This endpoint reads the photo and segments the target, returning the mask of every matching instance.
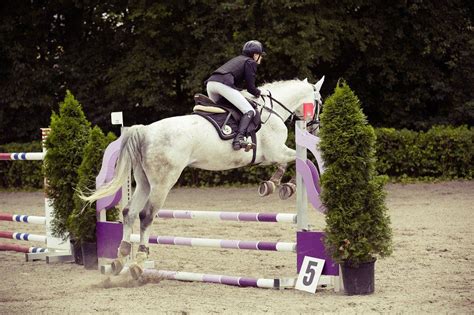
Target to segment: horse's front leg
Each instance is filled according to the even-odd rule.
[[[296,177],[294,176],[293,175],[289,182],[282,184],[279,189],[279,195],[280,199],[285,200],[291,197],[296,191]]]
[[[276,151],[279,153],[275,157],[276,162],[280,165],[277,171],[274,176],[279,172],[282,165],[285,166],[280,176],[280,181],[283,176],[283,174],[286,169],[288,162],[294,162],[296,158],[296,151],[284,145],[283,149]],[[296,178],[294,175],[289,182],[280,185],[280,182],[278,182],[279,188],[279,195],[280,199],[285,200],[291,197],[296,191]]]
[[[260,184],[258,190],[261,197],[267,196],[273,193],[274,192],[276,187],[280,185],[282,177],[283,177],[285,172],[287,168],[287,163],[282,163],[284,164],[279,164],[277,169],[270,179],[261,183]]]

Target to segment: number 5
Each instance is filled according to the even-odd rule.
[[[305,291],[312,293],[316,292],[317,287],[325,262],[325,260],[312,257],[309,256],[305,256],[295,285],[295,289]]]
[[[303,279],[303,284],[306,286],[308,286],[312,284],[315,276],[316,274],[316,269],[318,265],[318,262],[314,261],[309,261],[305,272],[305,276]]]

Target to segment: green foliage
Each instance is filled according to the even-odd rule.
[[[384,128],[376,129],[377,139],[377,170],[381,173],[396,178],[412,177],[413,178],[472,179],[474,175],[474,128],[465,126],[458,127],[446,126],[436,126],[425,132],[417,132],[404,129],[399,131],[392,128]]]
[[[474,168],[473,148],[474,136],[474,128],[468,127],[437,126],[426,132],[417,132],[404,129],[398,130],[391,128],[376,128],[376,169],[379,174],[388,175],[392,180],[449,179],[472,179]],[[240,169],[218,172],[214,172],[189,168],[185,169],[178,182],[178,186],[206,186],[255,184],[268,179],[275,172],[275,167],[266,167],[252,166]],[[0,187],[7,188],[43,188],[43,177],[40,161],[21,161],[17,162],[5,161],[0,161]],[[40,151],[41,146],[39,142],[20,144],[13,143],[0,146],[0,152],[36,152]],[[288,147],[294,147],[294,132],[290,129],[287,143]],[[285,180],[295,174],[294,164],[287,171]]]
[[[428,1],[418,1],[368,2],[356,1],[347,16],[343,15],[347,22],[342,24],[353,24],[352,35],[342,37],[350,60],[341,76],[347,79],[364,104],[364,111],[375,126],[379,126],[425,130],[436,124],[474,124],[473,90],[471,84],[474,78],[472,70],[474,46],[472,25],[473,7],[468,1],[448,0],[442,2]]]
[[[43,187],[43,175],[41,167],[42,165],[42,161],[0,161],[0,187],[9,188],[19,188],[26,189],[24,188],[38,189]],[[41,142],[39,141],[28,143],[13,143],[2,145],[0,145],[0,152],[4,153],[35,152],[42,152]]]
[[[45,5],[35,1],[31,2],[22,1],[14,3],[0,2],[0,126],[9,132],[0,133],[0,143],[15,141],[27,142],[35,139],[39,129],[48,125],[51,112],[51,104],[58,101],[55,97],[59,91],[60,82],[57,76],[58,72],[53,68],[56,45],[52,44],[54,40],[48,36],[52,26],[47,19],[47,15],[43,9]]]
[[[60,105],[59,115],[54,112],[51,117],[51,131],[45,144],[47,149],[44,168],[46,177],[48,181],[46,192],[48,196],[52,201],[53,211],[52,230],[54,234],[59,237],[67,237],[68,233],[67,226],[67,220],[74,208],[73,197],[78,180],[78,169],[82,162],[84,147],[87,142],[90,131],[90,124],[85,117],[80,104],[68,90],[64,100]]]
[[[344,77],[358,93],[370,122],[375,126],[426,130],[434,124],[474,125],[473,71],[472,0],[367,2],[363,0],[325,1],[268,0],[252,1],[185,0],[181,1],[107,1],[43,1],[0,1],[0,125],[10,131],[0,134],[0,143],[15,141],[31,141],[37,129],[46,125],[67,87],[80,99],[89,118],[105,130],[110,130],[109,115],[111,111],[124,111],[126,125],[145,124],[167,117],[191,112],[194,93],[204,91],[203,82],[215,68],[238,53],[245,40],[256,38],[264,43],[268,53],[259,69],[257,82],[308,77],[312,82],[327,73],[322,95],[329,94],[338,77]]]
[[[365,262],[371,261],[378,256],[384,257],[391,253],[391,235],[390,221],[385,204],[384,177],[375,175],[375,152],[374,147],[376,138],[373,128],[368,124],[365,116],[360,108],[359,100],[346,83],[336,86],[334,94],[330,96],[325,103],[325,109],[321,116],[320,146],[325,164],[325,171],[321,177],[322,191],[322,200],[327,208],[326,221],[326,245],[334,260],[340,263],[345,261],[355,265]]]
[[[78,174],[79,178],[76,191],[86,192],[95,189],[95,180],[101,168],[103,155],[108,144],[116,139],[116,135],[109,133],[106,137],[100,128],[96,126],[90,132],[88,141],[84,148],[84,154],[82,162],[78,169]],[[96,225],[97,219],[95,202],[91,204],[86,204],[80,199],[76,193],[74,196],[74,209],[68,219],[67,226],[73,237],[81,242],[96,242]],[[114,208],[107,211],[107,221],[115,221],[118,217],[118,209]]]

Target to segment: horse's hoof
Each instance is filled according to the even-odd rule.
[[[259,187],[258,191],[260,196],[262,197],[267,196],[273,193],[274,192],[276,187],[274,182],[270,181],[265,181],[260,184]]]
[[[134,280],[138,280],[141,276],[143,272],[143,270],[139,265],[134,263],[135,264],[130,265],[129,270],[131,275]]]
[[[124,266],[123,262],[119,259],[117,259],[113,261],[111,265],[112,270],[112,274],[115,275],[119,275],[122,270]]]
[[[285,200],[289,198],[295,193],[296,189],[296,185],[291,183],[284,183],[286,184],[282,184],[279,189],[279,196],[281,200]]]

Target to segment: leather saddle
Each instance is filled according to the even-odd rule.
[[[219,135],[222,140],[229,140],[235,138],[238,128],[240,120],[243,114],[232,104],[223,97],[217,104],[205,95],[196,93],[194,97],[195,105],[193,109],[193,113],[201,116],[209,121],[216,129]],[[249,125],[246,136],[252,136],[252,143],[256,143],[256,138],[255,134],[261,127],[261,121],[260,114],[256,109],[256,114],[253,119],[253,120]],[[247,99],[252,106],[256,108],[256,103],[252,100]]]

